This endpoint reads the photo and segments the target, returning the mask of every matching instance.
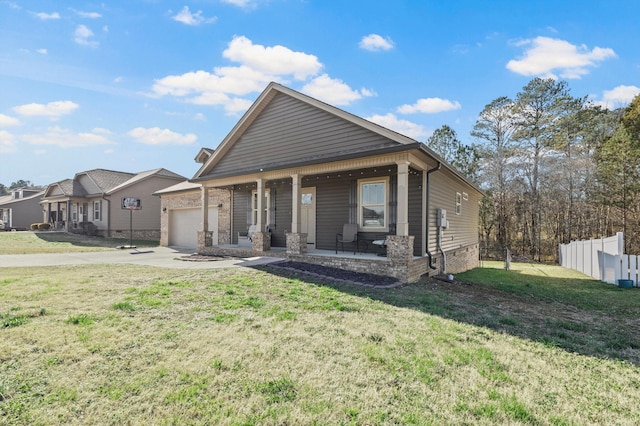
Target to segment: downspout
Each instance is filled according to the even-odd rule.
[[[432,263],[434,258],[432,254],[429,250],[429,226],[430,204],[430,174],[437,171],[441,170],[441,162],[438,161],[436,166],[432,169],[428,170],[426,174],[426,215],[427,219],[426,223],[427,225],[425,231],[426,252],[429,258],[429,265],[430,269],[435,270],[436,266]]]
[[[442,274],[446,274],[446,254],[443,249],[441,244],[442,240],[442,231],[443,227],[442,226],[438,226],[437,241],[437,246],[440,251],[442,255],[443,260],[442,265]]]
[[[111,238],[111,233],[110,235],[111,227],[111,214],[110,203],[110,199],[106,198],[105,197],[104,192],[101,198],[107,202],[107,232],[105,237],[107,238]]]

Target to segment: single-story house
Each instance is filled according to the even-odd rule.
[[[31,224],[41,222],[42,218],[42,211],[39,203],[44,192],[41,188],[18,188],[12,190],[9,195],[4,196],[0,196],[0,218],[4,223],[7,230],[28,230]]]
[[[198,225],[198,251],[202,254],[227,254],[240,253],[278,255],[294,260],[395,277],[406,282],[417,281],[423,274],[456,273],[477,266],[479,257],[478,216],[481,191],[424,144],[279,84],[271,82],[215,150],[201,151],[195,159],[202,164],[187,186],[161,196],[164,210],[176,210],[181,206],[194,212],[183,221]],[[350,227],[357,230],[357,242],[338,249],[337,235]],[[163,223],[168,226],[164,243],[171,243],[172,227],[187,228],[169,215]],[[217,210],[216,224],[210,220],[210,206]],[[250,236],[250,247],[246,247],[248,231],[253,231]]]
[[[78,172],[73,179],[68,179],[48,185],[42,197],[40,212],[44,214],[44,222],[51,223],[53,229],[117,238],[133,237],[137,239],[160,240],[160,227],[161,213],[160,200],[152,193],[183,181],[187,178],[163,168],[138,173],[132,173],[100,169]]]

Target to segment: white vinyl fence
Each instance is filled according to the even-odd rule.
[[[566,244],[560,244],[559,249],[560,265],[564,267],[579,271],[596,279],[612,284],[617,284],[619,279],[628,279],[634,281],[634,286],[638,287],[640,275],[640,260],[638,256],[624,254],[624,238],[622,232],[618,232],[615,236],[605,238],[576,241]]]

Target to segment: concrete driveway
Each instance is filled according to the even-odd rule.
[[[0,267],[23,267],[98,264],[132,264],[177,269],[211,269],[244,266],[252,266],[261,265],[283,260],[282,258],[268,257],[257,257],[236,259],[189,261],[184,259],[194,253],[194,249],[183,249],[175,247],[154,247],[152,248],[142,248],[138,250],[130,249],[115,249],[111,251],[49,254],[34,254],[0,255]]]

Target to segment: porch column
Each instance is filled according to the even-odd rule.
[[[264,183],[262,179],[256,179],[257,189],[257,202],[256,206],[257,210],[256,219],[256,232],[264,232],[264,225],[263,221],[264,209]]]
[[[201,227],[201,231],[206,232],[208,231],[208,218],[209,196],[209,190],[204,184],[201,188],[201,220],[202,218]]]
[[[301,226],[301,220],[300,216],[301,212],[301,196],[300,192],[301,186],[301,176],[297,174],[292,174],[292,214],[291,233],[299,233]]]
[[[204,248],[212,246],[212,233],[208,229],[208,221],[209,199],[209,188],[203,184],[201,188],[201,227],[197,235],[198,244],[198,248],[201,252]]]
[[[307,233],[301,233],[301,182],[302,176],[298,174],[291,175],[292,181],[292,215],[291,232],[286,234],[286,242],[287,254],[299,255],[306,253],[307,247]]]
[[[68,232],[70,231],[71,227],[70,228],[71,214],[71,199],[67,200],[66,216],[65,227],[65,231]]]
[[[408,210],[408,197],[409,175],[409,161],[397,161],[398,170],[397,183],[397,218],[396,235],[401,236],[409,236]]]

